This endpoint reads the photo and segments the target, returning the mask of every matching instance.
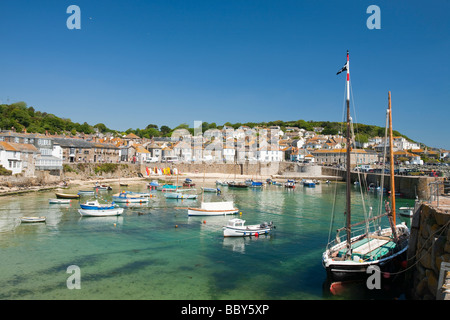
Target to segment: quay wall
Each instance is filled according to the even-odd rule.
[[[411,299],[420,300],[450,300],[450,211],[437,207],[437,202],[429,203],[422,203],[415,212],[411,224],[411,233],[408,251],[407,281],[410,285],[408,292]],[[448,202],[450,205],[450,197]],[[441,202],[446,199],[441,199]]]
[[[413,199],[417,197],[420,199],[429,199],[431,194],[429,183],[434,182],[439,180],[443,180],[443,178],[428,177],[420,176],[408,176],[396,175],[394,179],[395,186],[395,190],[403,195],[403,197]],[[363,185],[368,186],[372,183],[377,186],[381,186],[382,175],[375,173],[363,173],[351,172],[351,183],[359,180],[358,175],[361,175],[361,178]],[[328,167],[322,167],[322,174],[333,176],[338,176],[345,180],[346,178],[346,171]],[[385,188],[390,189],[390,179],[389,175],[384,175],[384,184]]]

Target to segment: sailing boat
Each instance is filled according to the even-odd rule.
[[[392,209],[390,209],[389,203],[385,202],[386,213],[370,218],[366,217],[365,221],[359,222],[352,224],[351,201],[350,152],[351,148],[350,127],[351,120],[350,112],[349,54],[347,50],[347,61],[345,65],[337,74],[347,70],[347,75],[346,86],[347,96],[346,101],[347,105],[346,168],[346,210],[345,214],[346,220],[345,227],[338,229],[336,239],[328,243],[326,250],[322,256],[322,263],[327,272],[328,278],[331,282],[353,280],[365,280],[369,275],[366,270],[372,266],[378,266],[382,272],[390,271],[394,261],[402,259],[408,248],[409,230],[404,223],[396,226],[395,211],[395,192],[391,192],[391,199]],[[391,190],[395,190],[394,181],[392,138],[392,124],[390,94],[389,91],[389,105],[388,114],[389,116],[391,180]],[[382,216],[388,216],[390,227],[382,230],[380,226],[376,231],[369,231],[369,225],[371,222],[380,221]],[[366,222],[366,227],[357,234],[352,236],[352,227],[362,225]],[[338,232],[346,230],[345,236],[340,237]]]

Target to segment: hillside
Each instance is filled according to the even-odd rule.
[[[37,111],[32,107],[27,107],[26,102],[8,104],[0,104],[0,129],[7,130],[14,128],[17,132],[21,132],[25,129],[31,133],[45,133],[46,131],[52,134],[70,133],[74,135],[78,132],[89,134],[96,132],[97,130],[102,133],[108,132],[117,133],[123,132],[108,128],[102,123],[93,125],[86,122],[82,124],[77,123],[65,118],[61,118],[53,114]],[[243,125],[251,128],[258,127],[280,126],[283,131],[287,127],[295,127],[302,128],[308,131],[312,131],[316,128],[323,128],[321,133],[325,135],[334,135],[340,132],[345,133],[345,126],[340,122],[318,121],[309,121],[301,120],[287,121],[275,120],[277,121],[263,122],[231,123],[227,122],[222,125],[218,125],[214,123],[203,122],[202,127],[203,132],[209,129],[220,129],[224,126],[229,126],[236,129]],[[124,133],[133,133],[139,136],[148,138],[157,137],[170,136],[175,129],[183,128],[187,129],[193,133],[193,128],[190,128],[188,124],[181,124],[173,129],[164,125],[160,127],[154,124],[149,124],[145,129],[128,129]],[[369,138],[377,136],[383,137],[385,133],[385,128],[372,125],[356,124],[356,139],[361,142],[367,142]],[[411,141],[409,138],[394,130],[394,136],[402,136]]]

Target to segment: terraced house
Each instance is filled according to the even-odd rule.
[[[89,141],[77,138],[53,138],[55,143],[56,143],[62,148],[62,161],[68,163],[80,162],[87,163],[115,163],[119,162],[119,148],[112,144]]]

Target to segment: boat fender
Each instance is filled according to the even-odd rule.
[[[259,237],[259,233],[257,231],[255,234],[255,237]]]

